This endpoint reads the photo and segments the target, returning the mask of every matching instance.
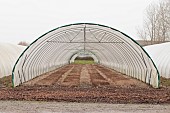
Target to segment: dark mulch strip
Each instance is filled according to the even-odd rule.
[[[1,88],[0,91],[0,100],[23,100],[34,101],[32,100],[41,101],[55,101],[59,102],[63,101],[74,102],[92,102],[97,103],[95,102],[110,103],[149,103],[153,104],[164,103],[170,103],[170,91],[168,88],[152,89],[154,88],[142,89],[134,88],[130,88],[110,87],[112,88],[106,87],[96,87],[86,88],[75,87],[67,88],[69,87],[52,86],[54,87],[48,86],[19,86],[21,87],[11,88]]]

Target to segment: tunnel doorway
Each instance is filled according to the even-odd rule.
[[[74,64],[95,64],[94,59],[92,57],[88,56],[77,56],[75,59]]]
[[[94,54],[89,51],[79,51],[79,52],[73,55],[70,60],[70,64],[95,64],[99,63],[99,61],[97,57],[98,56],[94,56],[96,55]]]

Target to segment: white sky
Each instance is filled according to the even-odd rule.
[[[57,27],[67,24],[86,22],[102,24],[112,27],[121,31],[125,33],[135,39],[139,39],[136,33],[136,26],[142,26],[143,22],[145,8],[153,1],[159,1],[157,0],[0,0],[0,42],[7,42],[16,44],[20,41],[24,41],[31,42],[36,39],[43,34]]]

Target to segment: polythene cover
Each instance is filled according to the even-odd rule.
[[[26,47],[12,44],[6,43],[0,43],[0,78],[3,78],[1,77],[12,75],[12,69],[15,63],[19,56],[23,51]]]
[[[166,42],[168,43],[157,44],[144,47],[145,49],[152,58],[156,65],[159,71],[160,75],[161,76],[166,78],[170,78],[170,42]]]

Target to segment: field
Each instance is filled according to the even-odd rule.
[[[124,75],[108,68],[106,68],[97,64],[90,63],[88,64],[80,63],[71,64],[58,69],[40,76],[19,86],[15,88],[11,88],[11,77],[2,78],[1,80],[0,96],[0,100],[21,100],[51,101],[64,102],[62,101],[73,102],[92,102],[97,103],[95,102],[110,103],[170,103],[170,88],[167,82],[170,81],[165,79],[164,78],[164,82],[161,82],[161,88],[155,89],[148,85],[138,80]]]

